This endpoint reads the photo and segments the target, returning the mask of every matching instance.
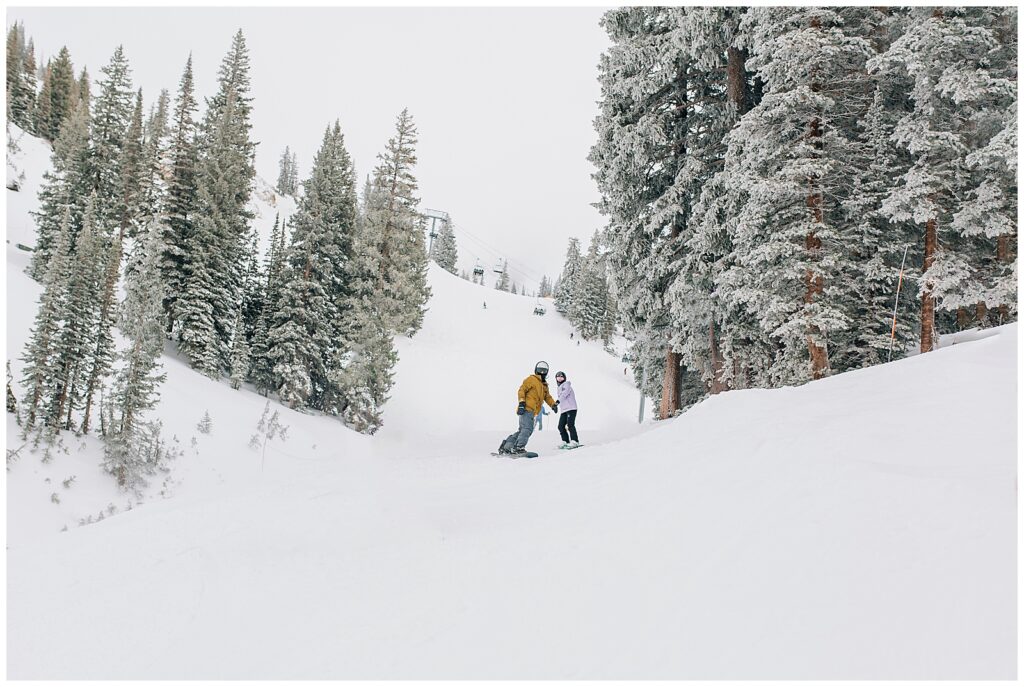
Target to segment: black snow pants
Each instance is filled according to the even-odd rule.
[[[578,442],[578,437],[575,425],[575,421],[577,409],[561,412],[558,425],[558,429],[563,442],[568,443],[570,440]]]

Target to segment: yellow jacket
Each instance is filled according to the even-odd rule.
[[[548,390],[546,383],[542,381],[539,375],[534,374],[525,378],[518,391],[518,400],[525,403],[526,410],[534,415],[538,414],[545,402],[553,408],[556,402],[551,396]]]

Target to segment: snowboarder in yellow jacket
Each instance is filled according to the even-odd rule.
[[[558,403],[550,395],[546,382],[546,376],[549,370],[548,364],[540,360],[535,366],[534,374],[524,379],[518,391],[518,401],[517,414],[519,418],[519,429],[502,442],[499,453],[520,454],[525,453],[525,447],[534,429],[535,423],[535,417],[540,411],[544,403],[548,404],[554,412],[558,413]]]

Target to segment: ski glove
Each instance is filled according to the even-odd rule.
[[[526,410],[525,401],[522,401],[518,403],[517,415],[521,415],[525,414]]]
[[[552,411],[553,409],[554,413],[558,413],[558,407],[559,403],[557,402],[552,406]]]

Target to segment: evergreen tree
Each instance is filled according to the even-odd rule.
[[[289,168],[289,175],[288,182],[289,186],[292,190],[292,195],[297,195],[299,191],[299,186],[298,175],[299,175],[297,159],[297,155],[293,152],[290,159]]]
[[[50,140],[51,102],[52,91],[51,86],[52,63],[48,61],[43,71],[40,89],[36,99],[36,105],[32,115],[32,125],[31,130],[38,136]]]
[[[144,247],[139,253],[138,263],[132,271],[133,277],[127,281],[125,299],[119,311],[120,327],[127,341],[127,348],[118,355],[123,364],[116,374],[109,408],[110,420],[105,436],[105,469],[116,477],[120,487],[137,490],[146,484],[145,476],[157,470],[166,455],[152,444],[155,436],[158,442],[159,431],[143,422],[142,415],[158,402],[158,388],[165,378],[159,362],[164,340],[162,321],[163,288],[160,266],[163,230],[154,223],[146,231]]]
[[[327,371],[321,352],[329,349],[330,301],[323,286],[312,278],[315,256],[312,243],[301,244],[294,242],[289,247],[287,260],[282,274],[280,292],[268,332],[268,357],[272,364],[272,372],[281,401],[293,409],[304,407],[313,393],[314,379],[326,379]]]
[[[102,386],[104,379],[112,368],[116,352],[112,331],[117,315],[117,291],[120,275],[120,267],[123,255],[123,244],[119,235],[115,235],[108,244],[105,239],[99,243],[104,247],[96,259],[96,267],[99,278],[97,313],[94,332],[90,340],[90,348],[83,360],[85,375],[84,400],[84,412],[81,428],[82,433],[88,433],[91,427],[91,413],[93,403]]]
[[[66,280],[70,264],[71,230],[70,212],[66,211],[53,247],[52,259],[48,261],[43,279],[43,288],[34,324],[23,358],[25,363],[23,385],[26,391],[23,407],[26,429],[32,429],[39,420],[44,426],[55,426],[60,421],[52,407],[53,390],[58,376],[58,361],[54,353],[55,342],[60,331],[62,314],[66,297]]]
[[[35,81],[34,74],[26,76],[26,62],[31,53],[25,45],[24,26],[17,22],[8,29],[6,54],[7,74],[6,88],[9,114],[9,119],[22,128],[31,130],[30,121],[33,110],[32,106],[35,99]]]
[[[166,330],[177,334],[177,327],[181,317],[179,302],[186,289],[191,274],[189,248],[193,238],[198,210],[197,174],[198,158],[196,143],[196,126],[193,118],[197,107],[194,92],[191,55],[189,56],[181,79],[173,116],[171,137],[168,155],[170,166],[165,210],[167,218],[164,228],[164,253],[161,259],[162,280],[166,287],[164,307]]]
[[[502,269],[499,277],[494,287],[496,290],[508,292],[510,289],[510,280],[508,274],[508,268],[507,259],[502,262]]]
[[[19,90],[23,88],[24,68],[22,57],[24,50],[24,39],[23,26],[16,21],[8,30],[6,48],[6,90],[14,121],[18,123],[18,116],[25,113],[18,113],[15,104],[19,97]]]
[[[55,341],[54,353],[57,366],[56,418],[59,427],[70,430],[74,427],[73,412],[84,404],[83,390],[86,384],[87,362],[94,343],[101,273],[99,259],[102,253],[100,238],[96,229],[94,198],[90,198],[86,208],[82,230],[78,233],[73,254],[69,260],[69,270],[64,279],[67,291],[61,318],[63,322],[59,338]]]
[[[83,67],[76,84],[78,102],[82,104],[88,110],[91,104],[91,87],[90,78],[87,69]]]
[[[136,94],[135,104],[123,142],[118,168],[119,177],[117,184],[119,218],[118,222],[119,232],[134,239],[140,230],[150,219],[146,214],[146,199],[144,195],[146,188],[146,179],[149,175],[146,165],[143,133],[142,110],[143,99],[141,90]]]
[[[287,146],[279,161],[279,174],[277,182],[277,189],[281,194],[296,196],[298,191],[297,184],[297,165],[295,157]]]
[[[69,53],[66,47],[62,47],[52,64],[49,81],[50,91],[50,98],[48,127],[45,132],[39,132],[47,139],[53,141],[59,136],[62,126],[74,107],[76,98],[76,85],[73,68]]]
[[[453,274],[456,274],[456,265],[458,257],[456,241],[449,218],[442,222],[441,228],[433,245],[432,258],[439,266]]]
[[[607,298],[607,286],[604,262],[598,252],[598,241],[596,236],[592,241],[586,257],[582,261],[572,280],[573,290],[569,299],[570,304],[567,315],[569,320],[584,339],[590,340],[600,335],[606,318]]]
[[[248,377],[250,370],[250,348],[246,340],[241,311],[236,318],[232,343],[230,361],[230,384],[232,388],[237,390]]]
[[[956,232],[954,220],[971,179],[967,157],[983,146],[994,130],[985,124],[1003,107],[1016,100],[1015,83],[999,55],[1000,41],[996,32],[997,16],[993,8],[920,8],[913,11],[903,34],[870,66],[884,75],[907,76],[912,82],[912,109],[897,123],[892,139],[909,152],[913,161],[881,207],[892,221],[911,221],[923,228],[923,273],[920,279],[921,315],[921,352],[931,351],[937,343],[936,308],[952,310],[986,300],[985,279],[978,274],[976,257],[984,231]],[[1016,72],[1016,51],[1013,47],[1012,74]]]
[[[201,130],[203,154],[198,168],[197,181],[199,214],[187,251],[190,267],[189,282],[178,304],[180,311],[180,347],[195,368],[216,379],[228,364],[231,328],[240,305],[249,227],[253,214],[248,208],[255,176],[253,161],[255,144],[250,139],[251,103],[248,50],[240,30],[234,38],[231,49],[220,67],[218,93],[209,101]]]
[[[274,388],[273,363],[269,356],[269,330],[271,318],[276,311],[280,295],[280,284],[286,247],[285,240],[285,224],[277,215],[273,226],[269,248],[265,263],[262,307],[254,331],[251,344],[251,375],[257,390],[265,395]]]
[[[373,434],[382,424],[381,411],[393,381],[393,369],[397,361],[391,332],[387,329],[381,307],[385,303],[378,292],[378,271],[381,260],[379,239],[372,224],[359,222],[357,231],[352,272],[353,284],[350,301],[341,330],[344,338],[331,365],[331,380],[339,391],[338,410],[344,423],[359,432]]]
[[[169,135],[169,95],[166,89],[160,92],[155,108],[151,109],[144,128],[144,141],[142,153],[142,169],[140,193],[140,208],[141,222],[147,225],[163,212],[171,168],[168,157]]]
[[[678,384],[680,369],[680,355],[671,347],[667,327],[671,320],[665,297],[676,276],[673,266],[681,252],[686,215],[675,210],[686,198],[680,196],[691,184],[676,184],[677,177],[690,178],[686,143],[687,121],[692,109],[688,91],[690,58],[672,38],[686,8],[624,8],[608,12],[601,21],[613,43],[598,65],[602,92],[601,111],[597,120],[598,140],[589,157],[598,170],[595,178],[603,195],[598,209],[608,217],[605,241],[612,257],[612,271],[618,288],[620,311],[627,334],[643,341],[646,353],[653,356],[660,346],[664,356],[661,376],[663,418],[679,408]],[[558,309],[565,312],[572,304],[565,299],[573,292],[570,274],[563,274],[555,294]]]
[[[73,245],[82,224],[85,206],[93,187],[93,178],[88,113],[82,106],[74,108],[53,148],[52,169],[44,174],[39,196],[38,212],[33,213],[37,226],[37,237],[29,274],[40,281],[48,268],[56,237],[60,231],[66,212],[70,212],[69,221],[69,243]]]
[[[128,209],[126,203],[122,165],[125,161],[125,142],[129,127],[132,123],[135,101],[128,62],[120,45],[115,51],[109,63],[101,69],[102,76],[98,81],[99,93],[95,98],[92,110],[93,165],[99,224],[107,234],[115,233],[123,239],[127,230]]]
[[[563,314],[570,311],[572,304],[572,298],[576,288],[576,278],[581,266],[581,258],[579,248],[579,240],[575,238],[570,238],[563,270],[554,291],[555,303],[557,310]]]
[[[385,152],[377,157],[381,161],[374,171],[371,191],[366,201],[365,218],[368,240],[374,244],[379,255],[378,290],[383,301],[380,311],[387,329],[396,334],[413,335],[420,328],[430,292],[426,279],[428,258],[423,233],[420,228],[416,196],[417,184],[413,171],[416,161],[417,130],[407,110],[403,110],[397,118],[396,135],[389,140]]]
[[[289,264],[281,278],[280,294],[268,328],[268,355],[284,389],[281,393],[293,408],[301,404],[333,413],[339,412],[339,391],[332,382],[331,367],[340,357],[339,347],[346,333],[341,327],[353,305],[353,259],[357,211],[354,168],[345,147],[339,124],[335,122],[325,133],[321,147],[315,158],[311,176],[304,184],[305,191],[293,220],[292,239],[287,260]],[[303,326],[303,341],[298,345],[294,340]]]
[[[243,281],[242,296],[242,302],[240,312],[240,322],[243,334],[247,344],[251,344],[258,320],[262,311],[265,297],[264,282],[259,265],[258,238],[254,230],[251,237],[250,248],[247,254],[248,264]]]

